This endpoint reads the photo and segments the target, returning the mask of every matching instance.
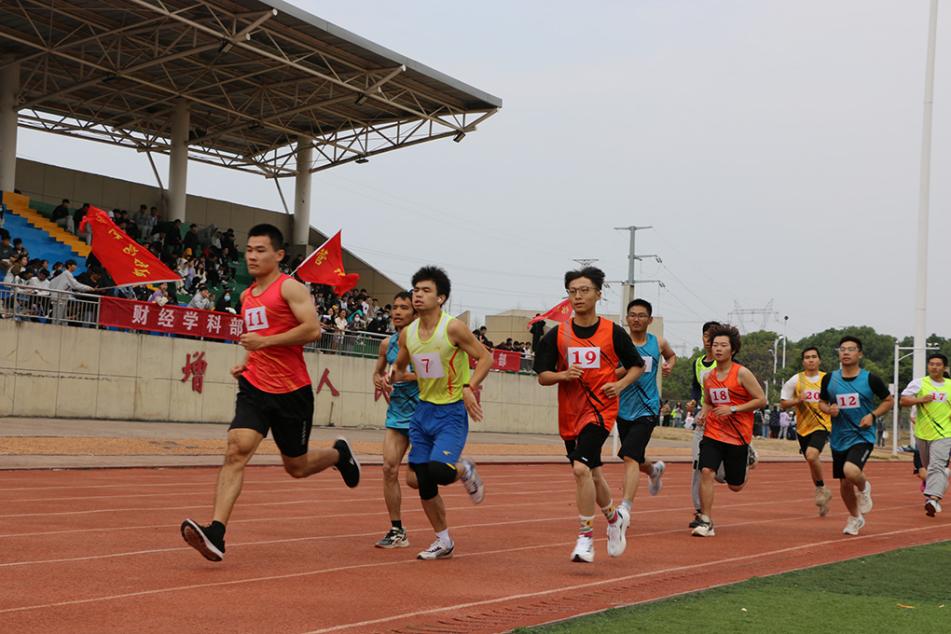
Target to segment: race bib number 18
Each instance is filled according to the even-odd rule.
[[[725,387],[721,388],[712,388],[709,390],[712,404],[716,405],[728,405],[731,401],[729,389]]]
[[[444,377],[444,371],[441,359],[438,353],[434,352],[422,353],[412,355],[412,363],[418,377],[426,379],[436,379]]]
[[[860,407],[860,399],[858,393],[847,393],[845,394],[840,394],[836,396],[836,402],[840,409],[854,409]]]
[[[601,362],[601,351],[599,347],[568,347],[568,364],[571,366],[577,366],[583,369],[593,369],[600,368]]]

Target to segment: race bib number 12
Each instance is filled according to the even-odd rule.
[[[840,409],[854,409],[860,407],[860,399],[858,393],[847,393],[845,394],[840,394],[836,396],[836,402]]]

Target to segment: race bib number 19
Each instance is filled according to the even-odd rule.
[[[577,366],[583,369],[593,369],[600,368],[601,362],[601,351],[599,347],[568,347],[568,364],[571,366]]]
[[[722,388],[712,388],[709,390],[712,404],[716,405],[727,405],[731,403],[730,393],[728,388],[724,387]]]
[[[860,407],[860,399],[858,393],[847,393],[845,394],[840,394],[836,396],[836,402],[840,409],[854,409]]]
[[[436,379],[444,377],[444,371],[441,359],[438,353],[433,352],[421,353],[412,355],[412,363],[418,377],[426,379]]]

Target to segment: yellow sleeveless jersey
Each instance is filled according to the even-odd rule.
[[[797,374],[796,396],[802,401],[797,405],[796,430],[799,435],[805,436],[817,431],[831,431],[831,420],[829,415],[822,412],[819,408],[819,397],[822,379],[826,373],[819,371],[817,381],[810,381],[804,371]]]
[[[943,380],[941,384],[936,384],[928,375],[921,380],[921,387],[915,396],[920,397],[931,396],[931,402],[917,405],[918,412],[915,422],[915,436],[920,439],[930,441],[951,437],[951,380],[947,379]]]
[[[406,343],[417,378],[420,400],[439,405],[454,403],[462,400],[462,386],[470,381],[469,355],[450,342],[448,334],[448,324],[453,319],[447,312],[441,312],[440,318],[430,338],[424,341],[419,335],[420,320],[416,319],[408,328]]]

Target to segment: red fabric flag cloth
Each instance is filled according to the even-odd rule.
[[[114,281],[116,286],[129,286],[167,282],[180,282],[182,278],[165,265],[145,247],[134,241],[116,225],[102,209],[90,206],[80,225],[80,233],[88,226],[92,234],[91,248],[93,253]]]
[[[563,323],[569,320],[573,312],[570,301],[570,299],[565,299],[545,313],[535,317],[528,322],[529,326],[539,321],[546,320],[550,320]]]
[[[335,234],[301,263],[294,273],[303,281],[318,284],[328,285],[332,287],[336,295],[341,295],[355,287],[360,279],[359,274],[346,274],[343,265],[343,253],[341,241],[341,230]]]

